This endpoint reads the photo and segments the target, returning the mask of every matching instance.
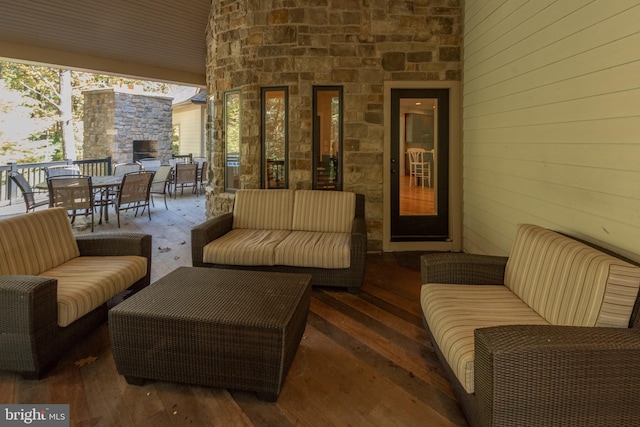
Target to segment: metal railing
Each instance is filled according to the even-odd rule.
[[[0,165],[0,203],[8,202],[10,204],[15,203],[17,198],[22,203],[20,191],[9,177],[10,171],[16,171],[22,174],[32,187],[36,187],[37,184],[46,181],[47,177],[46,169],[51,166],[68,165],[77,165],[80,169],[81,174],[94,176],[103,175],[110,175],[112,171],[112,160],[110,156],[102,159],[74,160],[22,164],[14,163],[10,163],[6,165]]]

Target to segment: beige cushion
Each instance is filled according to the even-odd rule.
[[[294,196],[295,190],[240,190],[235,194],[235,199],[233,213],[233,229],[241,228],[271,230],[290,230],[292,221]]]
[[[506,287],[501,285],[472,285],[426,284],[421,287],[421,307],[434,339],[457,378],[468,393],[474,393],[474,329],[486,327],[519,324],[533,324],[544,325],[549,323],[528,307]]]
[[[63,208],[53,208],[0,220],[0,275],[22,274],[27,275],[37,275],[74,258],[79,256],[79,250],[72,231],[66,212]]]
[[[303,231],[293,231],[284,241],[277,245],[275,252],[275,265],[283,265],[304,267],[327,268],[350,268],[350,243],[351,237],[349,233],[326,233]]]
[[[289,235],[290,231],[284,230],[264,230],[242,229],[234,229],[217,239],[206,245],[203,249],[203,262],[207,263],[237,265],[257,265],[272,266],[275,262],[275,247]]]
[[[311,190],[296,190],[295,195],[292,229],[300,231],[311,231],[345,233],[350,233],[355,215],[355,193],[350,192]]]
[[[634,266],[560,234],[534,225],[525,224],[518,226],[517,234],[507,264],[505,274],[505,284],[528,305],[544,318],[555,325],[619,327],[627,329],[640,284],[640,268]]]
[[[98,307],[145,276],[147,272],[147,258],[138,256],[94,256],[90,257],[77,257],[59,266],[43,272],[41,276],[57,278],[58,322],[59,326],[64,327]]]

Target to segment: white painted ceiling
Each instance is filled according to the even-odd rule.
[[[206,32],[212,0],[0,0],[0,58],[53,65],[142,78],[205,86]]]

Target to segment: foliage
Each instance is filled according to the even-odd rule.
[[[285,96],[284,91],[274,91],[273,95],[266,97],[265,102],[265,144],[266,158],[270,160],[281,160],[285,158],[285,132],[286,126]]]
[[[178,124],[173,126],[172,139],[172,155],[179,155],[180,135],[180,125]]]
[[[241,119],[240,114],[240,101],[241,99],[240,92],[226,93],[225,118],[225,142],[227,153],[240,153],[240,123]]]
[[[46,139],[56,146],[55,159],[65,157],[65,151],[75,152],[75,150],[65,150],[66,139],[70,139],[75,144],[74,132],[63,132],[65,125],[74,124],[77,130],[82,120],[83,108],[83,100],[82,91],[133,84],[144,91],[158,93],[168,93],[172,86],[165,83],[122,78],[115,76],[104,75],[10,62],[0,62],[0,78],[8,89],[20,92],[23,100],[18,105],[27,108],[31,111],[30,118],[44,120],[48,125],[43,129],[28,136],[30,140]],[[67,92],[62,82],[63,73],[70,73],[71,90]],[[2,149],[10,150],[9,146]],[[25,143],[25,138],[19,144]],[[0,104],[0,108],[7,107]]]
[[[6,88],[4,84],[0,79],[0,164],[5,164],[11,162],[22,163],[39,162],[50,158],[53,152],[49,139],[49,135],[46,131],[50,124],[47,120],[32,117],[31,109],[21,105],[23,98],[20,93]],[[31,137],[35,134],[40,136],[37,138]]]

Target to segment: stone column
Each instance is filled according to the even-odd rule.
[[[370,250],[382,250],[383,129],[383,81],[461,80],[461,58],[460,51],[462,21],[460,0],[369,1],[341,0],[269,2],[253,0],[214,1],[208,38],[208,90],[215,98],[212,162],[215,180],[207,202],[207,216],[213,216],[230,211],[234,195],[224,193],[224,92],[237,89],[242,91],[241,188],[259,188],[261,182],[260,87],[287,86],[289,90],[289,187],[299,189],[312,188],[312,90],[314,85],[342,86],[344,91],[343,156],[343,189],[365,194]]]

